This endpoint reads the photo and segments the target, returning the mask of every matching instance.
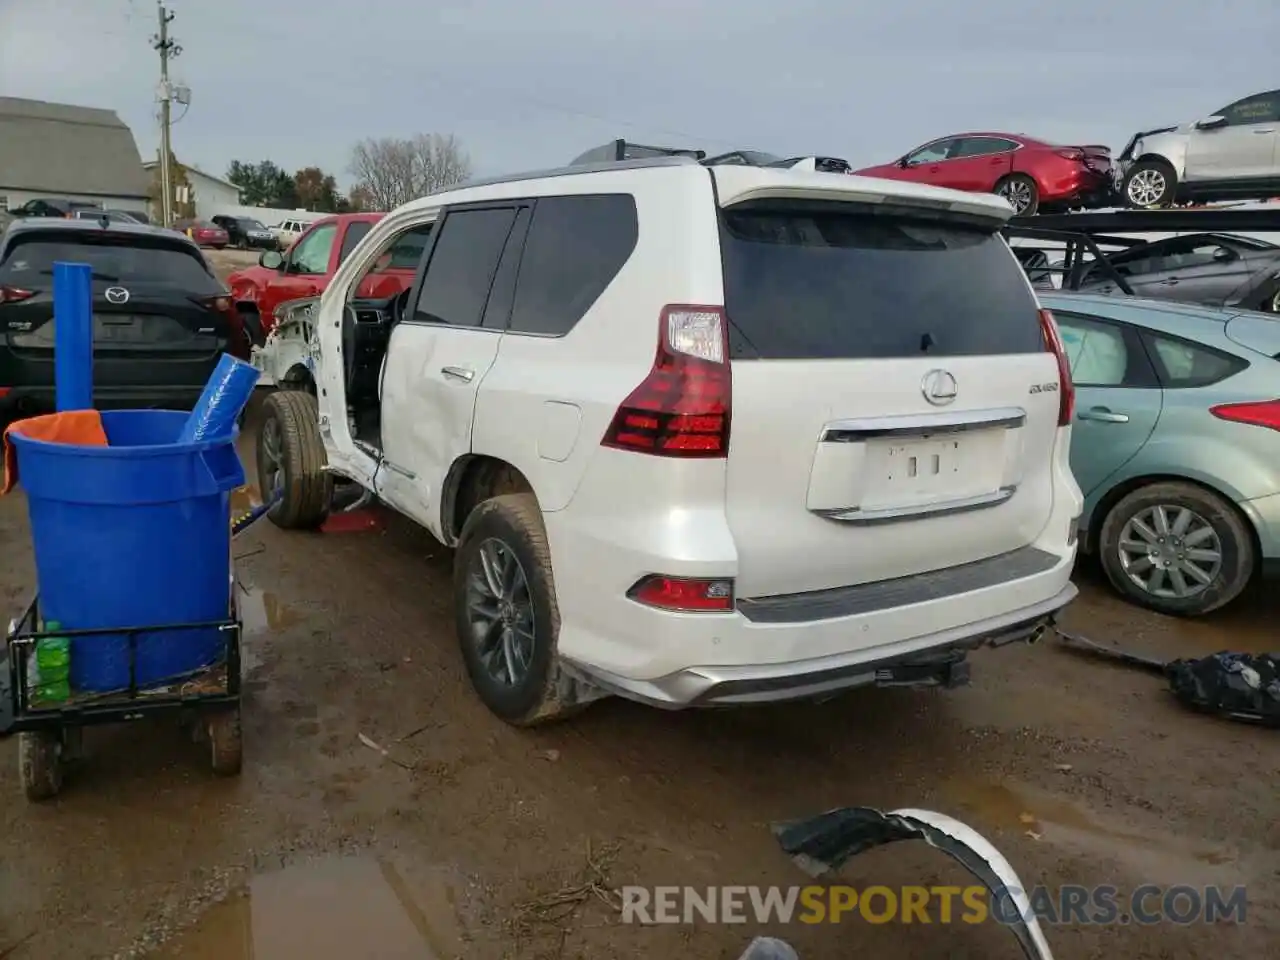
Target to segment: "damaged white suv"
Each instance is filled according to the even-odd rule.
[[[546,720],[610,693],[670,708],[812,697],[863,684],[963,683],[968,649],[1036,637],[1076,592],[1070,581],[1081,496],[1067,465],[1073,393],[1058,333],[998,231],[1012,211],[998,198],[854,177],[747,167],[707,167],[681,157],[584,166],[477,183],[415,201],[386,216],[351,253],[314,309],[314,391],[281,391],[269,398],[258,451],[260,484],[284,496],[271,515],[279,527],[314,527],[325,518],[336,473],[456,547],[454,599],[460,648],[476,692],[496,715],[516,725]],[[415,283],[392,300],[352,300],[362,277],[405,239],[423,242]]]

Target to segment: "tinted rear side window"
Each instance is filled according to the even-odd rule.
[[[634,251],[638,238],[637,214],[633,198],[627,194],[544,197],[537,201],[520,265],[510,325],[511,331],[559,336],[568,332],[602,294]]]
[[[0,264],[0,272],[38,274],[52,276],[55,261],[68,261],[89,264],[99,279],[105,280],[162,283],[202,290],[216,282],[197,251],[157,243],[124,245],[118,243],[88,242],[32,237],[17,237]]]
[[[790,359],[936,357],[1032,353],[1044,350],[1035,300],[1016,260],[999,234],[956,223],[879,213],[854,204],[802,206],[792,203],[783,208],[769,205],[724,211],[722,236],[726,309],[731,322],[731,355],[737,358]]]
[[[505,208],[451,211],[447,214],[431,257],[416,305],[415,321],[479,327],[497,265],[516,215],[515,207]]]

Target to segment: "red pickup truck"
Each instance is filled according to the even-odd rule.
[[[339,266],[385,214],[381,213],[337,214],[314,222],[284,254],[273,251],[264,252],[259,259],[259,265],[231,273],[227,280],[239,311],[254,342],[261,345],[277,321],[276,310],[287,301],[320,295],[332,279]],[[363,298],[389,297],[411,287],[425,241],[419,234],[401,240],[378,262],[361,283],[357,295]]]

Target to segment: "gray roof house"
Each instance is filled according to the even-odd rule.
[[[61,198],[96,202],[105,207],[144,211],[151,179],[144,170],[134,135],[114,111],[0,96],[0,210],[16,209],[32,198]]]

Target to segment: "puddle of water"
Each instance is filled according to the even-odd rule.
[[[239,593],[239,608],[246,635],[250,636],[266,633],[283,631],[306,620],[306,614],[282,601],[274,592],[262,590],[251,586],[245,586]]]
[[[453,887],[441,875],[424,884],[413,885],[389,862],[369,857],[334,857],[311,861],[253,878],[248,887],[207,911],[195,926],[151,955],[152,960],[348,960],[363,957],[396,960],[451,960],[462,953],[462,937]]]
[[[1204,882],[1213,882],[1213,876],[1205,876],[1205,868],[1235,864],[1238,858],[1228,851],[1200,846],[1172,834],[1144,833],[1104,822],[1101,818],[1062,798],[1007,784],[956,781],[945,785],[944,794],[961,808],[995,827],[1019,830],[1037,840],[1129,865],[1141,874],[1144,882],[1192,882],[1192,875],[1204,877]]]

